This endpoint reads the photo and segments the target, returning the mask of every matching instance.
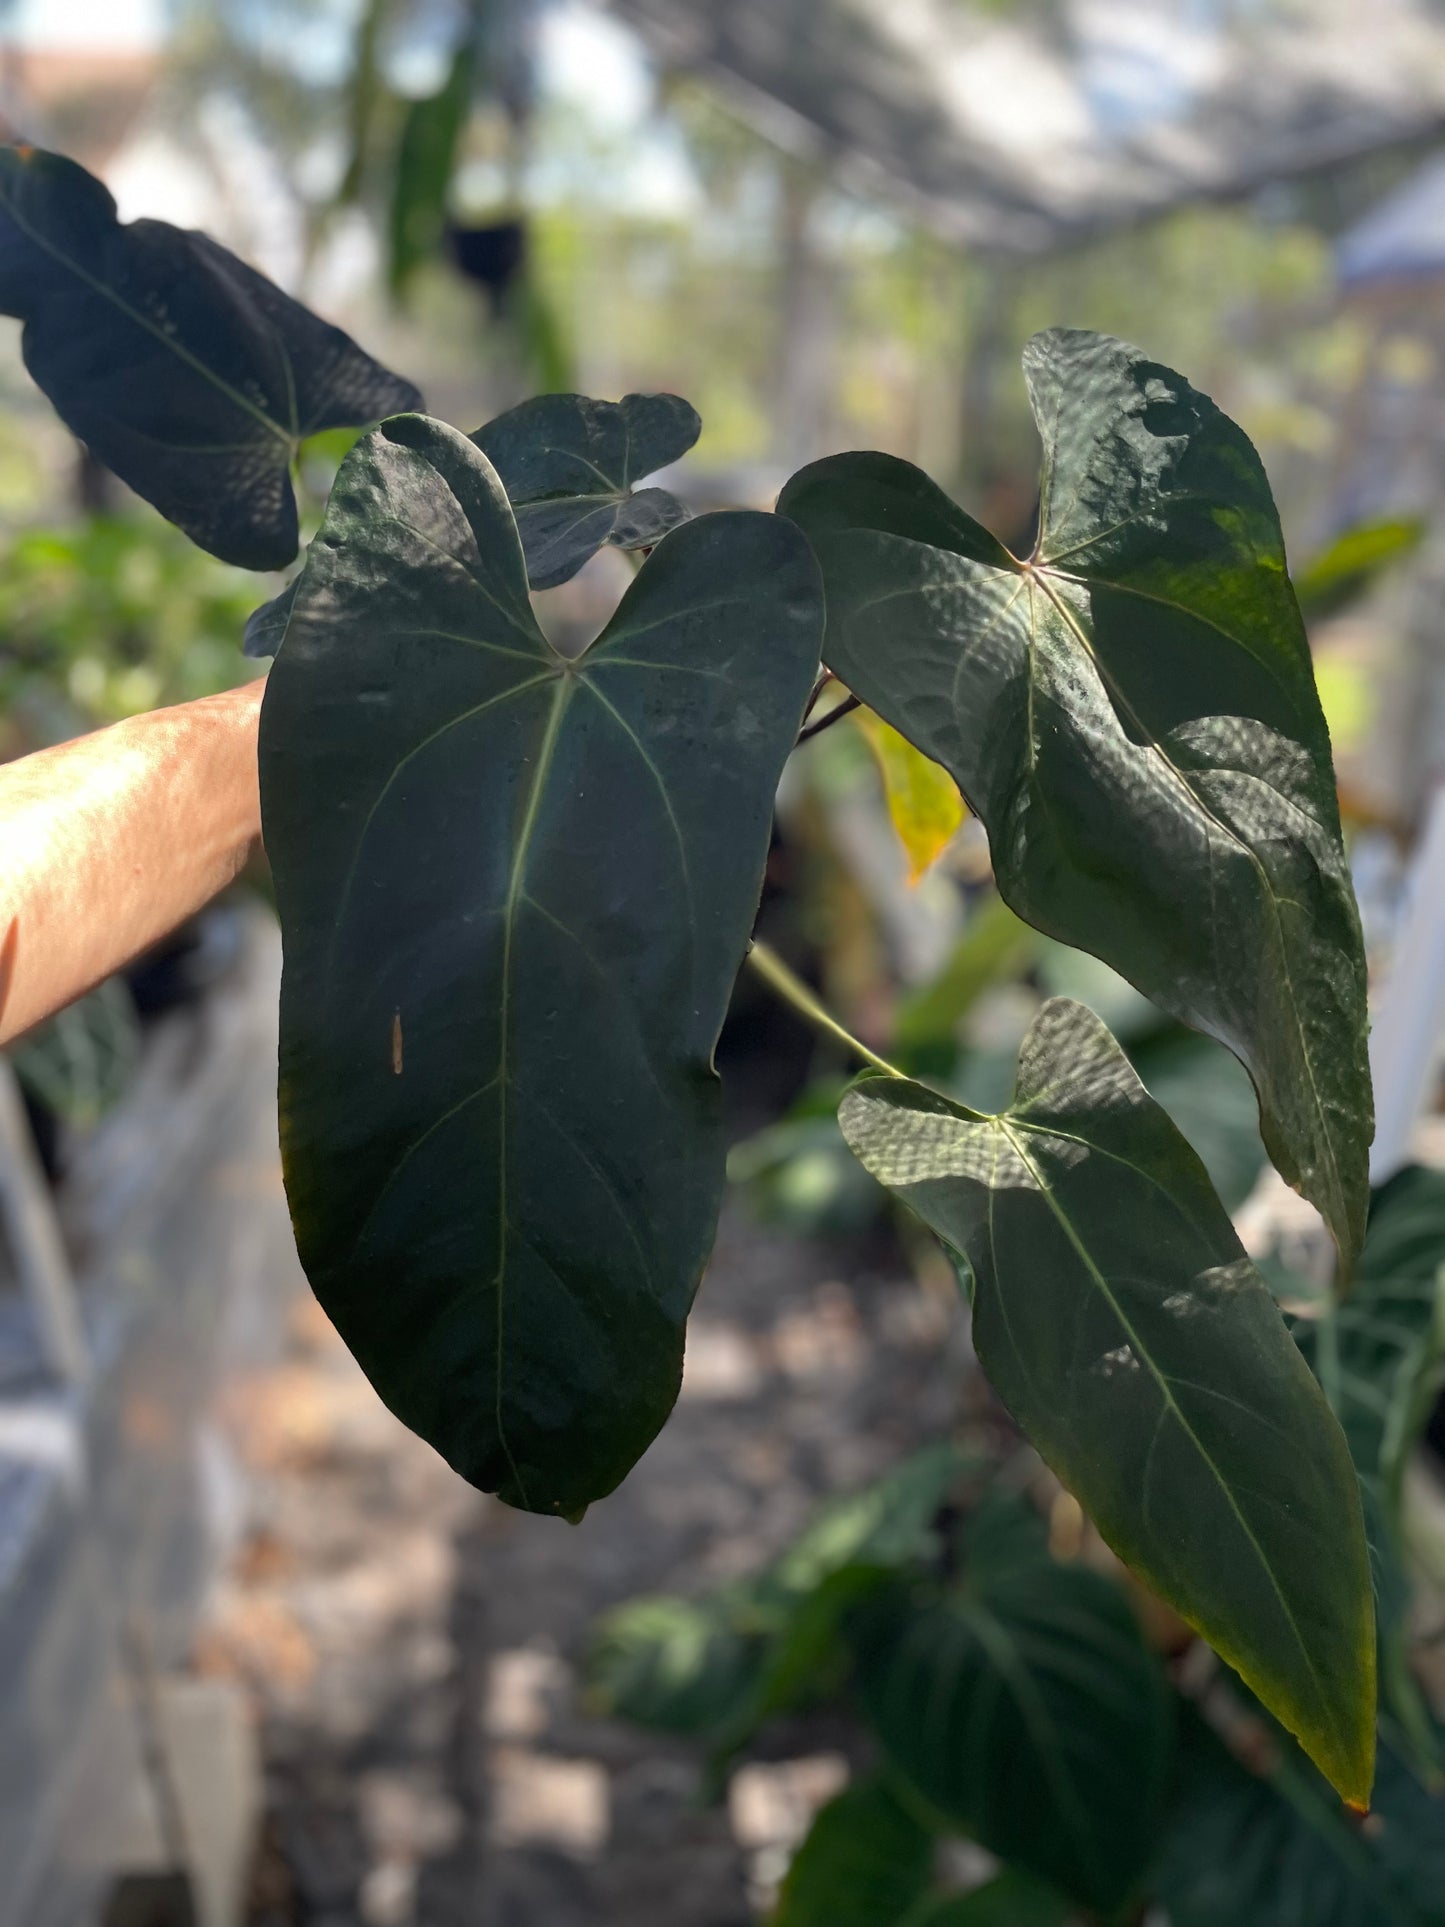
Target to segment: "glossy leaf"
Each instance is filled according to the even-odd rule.
[[[696,412],[682,399],[671,394],[629,395],[615,404],[574,394],[542,395],[503,413],[472,436],[496,469],[513,504],[533,589],[553,587],[571,578],[605,544],[628,550],[653,546],[686,518],[688,511],[672,494],[655,487],[633,493],[635,482],[678,460],[695,442],[702,426]]]
[[[969,1893],[936,1897],[907,1918],[904,1927],[1067,1927],[1072,1916],[1069,1904],[1055,1891],[1015,1870],[1007,1870]]]
[[[1321,1780],[1288,1742],[1260,1747],[1265,1772],[1250,1772],[1195,1715],[1190,1714],[1181,1737],[1182,1770],[1158,1884],[1172,1927],[1445,1927],[1445,1802],[1430,1796],[1388,1747],[1381,1750],[1373,1812],[1363,1828],[1342,1812]]]
[[[22,319],[25,365],[69,428],[115,473],[204,549],[228,562],[259,570],[283,568],[297,552],[298,520],[289,467],[302,440],[321,429],[363,423],[419,405],[418,391],[366,356],[346,334],[322,321],[207,236],[148,219],[121,226],[109,191],[75,162],[28,147],[0,145],[0,311]]]
[[[899,1927],[926,1890],[931,1877],[933,1835],[912,1807],[905,1803],[885,1778],[874,1776],[848,1786],[819,1811],[788,1869],[769,1927]]]
[[[815,670],[822,610],[807,544],[781,519],[745,511],[700,518],[649,560],[600,638],[575,661],[557,655],[535,625],[513,516],[494,470],[467,438],[425,417],[398,417],[360,443],[342,466],[269,682],[260,729],[263,815],[284,938],[280,1071],[283,1160],[299,1251],[317,1294],[385,1400],[470,1480],[524,1508],[572,1515],[616,1486],[670,1411],[680,1378],[684,1321],[714,1234],[725,1165],[713,1049],[757,906],[775,788]]]
[[[1117,1906],[1135,1888],[1154,1844],[1172,1726],[1167,1688],[1119,1587],[1091,1570],[1037,1562],[969,1571],[966,1583],[931,1601],[900,1591],[866,1609],[857,1627],[859,1699],[892,1764],[942,1818],[974,1836],[991,1851],[1101,1910]]]
[[[917,882],[941,855],[961,826],[966,811],[956,785],[945,769],[917,749],[888,724],[868,710],[860,710],[856,719],[875,754],[883,780],[885,798],[890,816],[909,863],[910,881]]]
[[[834,456],[794,476],[778,505],[809,532],[824,571],[828,608],[825,661],[860,698],[950,771],[987,828],[1000,892],[1026,921],[1109,962],[1167,1011],[1233,1048],[1255,1079],[1266,1145],[1280,1172],[1322,1210],[1348,1263],[1363,1237],[1373,1108],[1365,1046],[1365,972],[1358,920],[1340,834],[1329,742],[1267,481],[1247,437],[1178,375],[1109,337],[1059,329],[1030,342],[1023,364],[1044,447],[1039,541],[1028,559],[1017,559],[913,466],[879,454]]]
[[[1122,1559],[1220,1651],[1303,1743],[1347,1800],[1367,1802],[1374,1740],[1375,1678],[1371,1589],[1357,1484],[1343,1435],[1190,1147],[1143,1087],[1104,1025],[1086,1008],[1059,998],[1046,1004],[1023,1042],[1013,1107],[985,1118],[905,1079],[869,1078],[844,1096],[839,1121],[859,1160],[969,1264],[974,1282],[974,1341],[983,1369],[1024,1431]]]

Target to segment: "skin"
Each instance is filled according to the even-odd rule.
[[[257,765],[257,730],[264,680],[219,695],[150,713],[0,766],[0,1044],[17,1037],[91,988],[171,932],[233,880],[259,843],[261,830]]]

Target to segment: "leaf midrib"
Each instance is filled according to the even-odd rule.
[[[1221,1471],[1174,1398],[1170,1382],[1156,1364],[1133,1323],[1111,1289],[1068,1214],[1062,1208],[1047,1181],[1019,1139],[1008,1117],[1001,1114],[996,1122],[1033,1178],[1038,1192],[1104,1300],[1157,1385],[1160,1397],[1199,1455],[1234,1516],[1274,1594],[1316,1691],[1317,1698],[1338,1743],[1343,1737],[1307,1645],[1272,1568]],[[1345,1758],[1352,1757],[1353,1748],[1345,1744],[1340,1749]],[[1232,1661],[1246,1677],[1245,1665]]]
[[[517,910],[523,891],[527,858],[561,724],[575,687],[574,678],[559,675],[541,742],[512,861],[503,921],[503,944],[499,1006],[499,1055],[496,1075],[498,1167],[498,1262],[493,1284],[496,1301],[495,1334],[494,1416],[499,1442],[510,1467],[523,1505],[527,1505],[526,1486],[508,1441],[504,1418],[504,1357],[508,1239],[508,1163],[507,1102],[509,1066],[511,961]]]

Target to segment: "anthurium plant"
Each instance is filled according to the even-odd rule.
[[[273,656],[259,741],[265,834],[283,932],[279,1135],[299,1254],[317,1294],[384,1400],[470,1480],[518,1507],[575,1519],[616,1487],[665,1422],[679,1388],[686,1321],[714,1239],[725,1173],[714,1047],[750,943],[780,772],[841,696],[868,709],[916,761],[946,771],[987,830],[999,892],[1020,920],[1105,960],[1172,1016],[1229,1046],[1253,1079],[1267,1153],[1331,1229],[1342,1321],[1366,1230],[1371,1112],[1362,944],[1337,811],[1331,749],[1267,478],[1245,434],[1180,375],[1112,337],[1055,329],[1029,342],[1023,364],[1043,449],[1037,539],[1015,555],[913,466],[883,454],[838,454],[795,475],[772,512],[689,514],[674,492],[640,484],[688,450],[700,424],[679,398],[543,396],[470,433],[422,413],[419,393],[209,239],[146,220],[123,227],[102,184],[63,158],[14,145],[0,152],[0,307],[23,321],[25,363],[66,423],[133,488],[212,553],[259,570],[289,566],[299,547],[291,465],[314,430],[362,425],[294,580],[251,621],[247,647]],[[964,1282],[980,1364],[1015,1421],[1124,1565],[1215,1650],[1318,1787],[1363,1810],[1375,1779],[1377,1616],[1360,1483],[1340,1414],[1237,1237],[1199,1159],[1089,1008],[1051,1001],[1024,1040],[1012,1102],[984,1116],[867,1052],[838,1117],[860,1164],[942,1240]],[[901,1609],[896,1588],[848,1605],[868,1709],[898,1772],[880,1791],[849,1796],[906,1860],[917,1828],[940,1813],[1101,1916],[1126,1902],[1152,1849],[1169,1705],[1118,1589],[996,1546]],[[580,655],[560,652],[537,621],[532,593],[565,580],[606,544],[641,562],[610,623]],[[1032,1711],[1063,1697],[1073,1750],[1060,1768]],[[1019,1846],[1039,1786],[1058,1806],[1052,1848]],[[1009,1767],[994,1757],[1005,1692],[1028,1739]],[[752,949],[764,973],[807,1006],[778,960]],[[919,1727],[918,1698],[953,1710]]]

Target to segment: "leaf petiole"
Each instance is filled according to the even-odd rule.
[[[891,1077],[902,1078],[904,1074],[847,1030],[822,1004],[808,987],[766,943],[754,938],[746,959],[771,988],[820,1031],[840,1041],[865,1062]]]

